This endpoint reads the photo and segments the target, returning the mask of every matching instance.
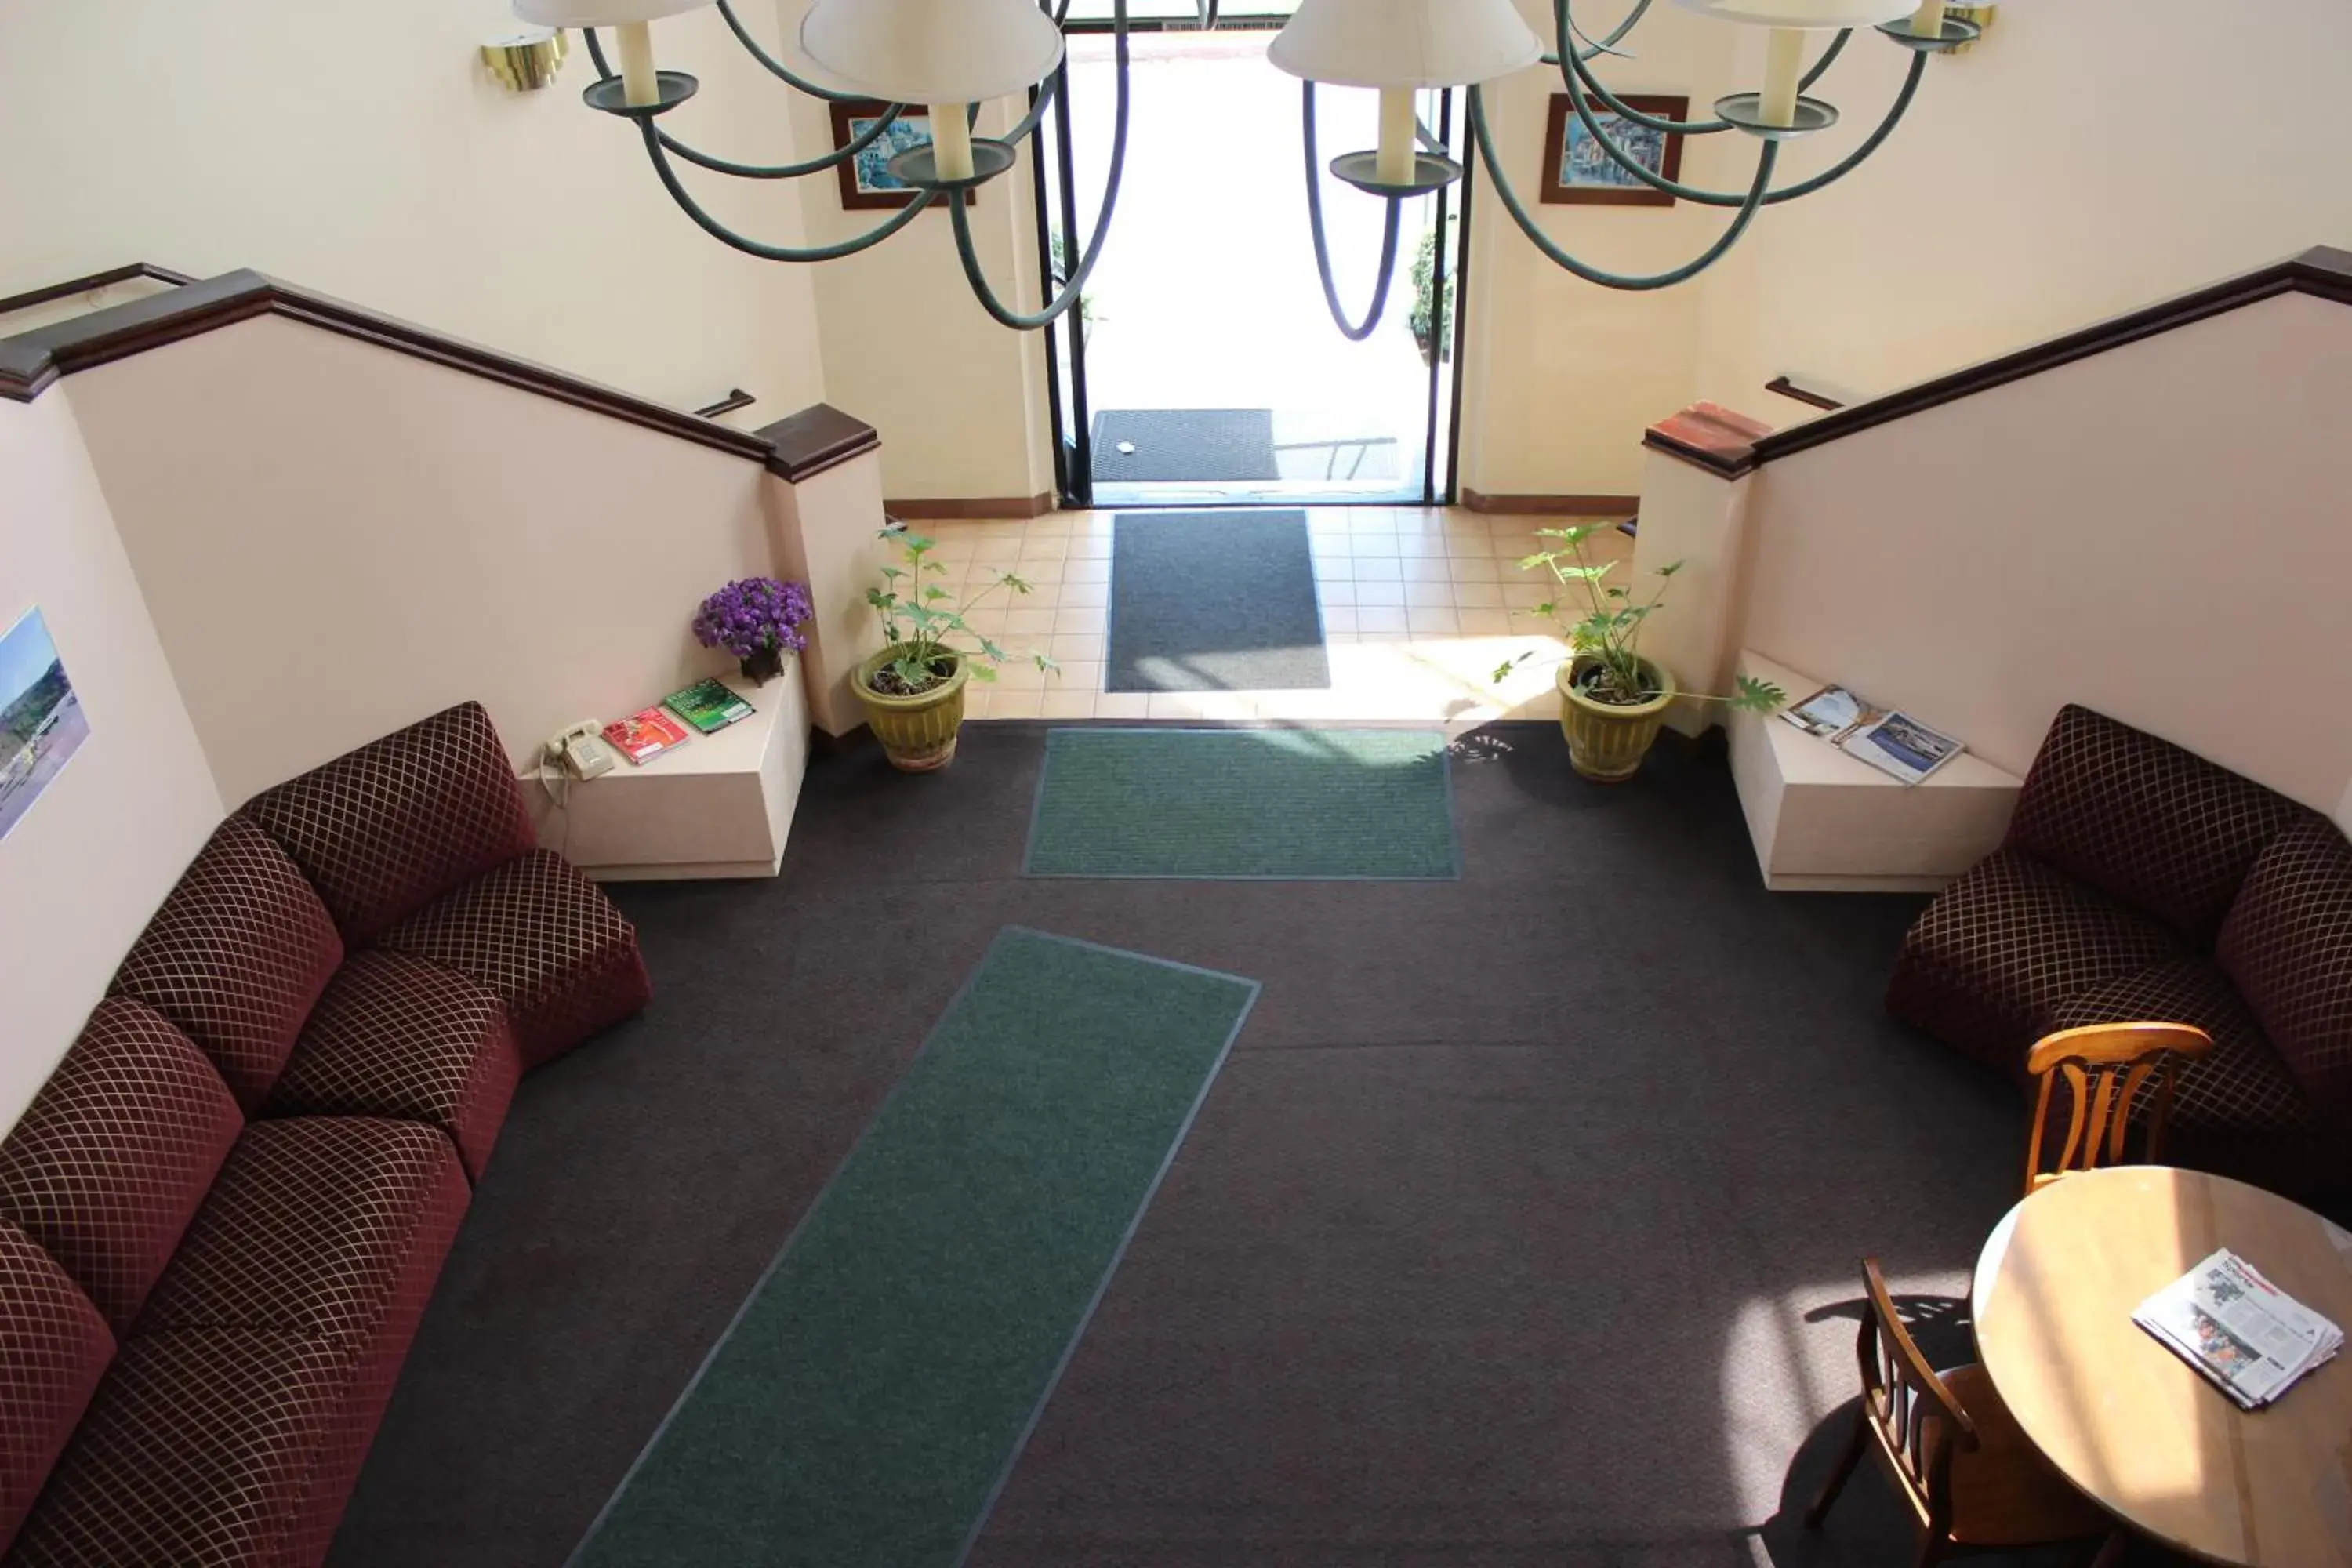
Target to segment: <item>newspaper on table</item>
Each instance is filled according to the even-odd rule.
[[[2186,1275],[2147,1298],[2134,1314],[2134,1321],[2198,1370],[2243,1409],[2258,1409],[2277,1399],[2303,1375],[2334,1357],[2344,1342],[2340,1327],[2282,1292],[2249,1263],[2226,1247],[2200,1261]]]

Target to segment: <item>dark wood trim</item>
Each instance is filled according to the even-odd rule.
[[[732,388],[725,397],[714,403],[693,410],[697,417],[716,418],[751,405],[757,401],[755,395],[741,388]]]
[[[255,271],[238,270],[0,341],[0,398],[28,402],[61,377],[266,314],[289,319],[567,404],[760,463],[787,480],[802,479],[879,447],[872,427],[822,404],[755,432],[738,430],[702,416],[274,280]]]
[[[97,273],[56,283],[19,294],[0,299],[0,317],[118,283],[142,279],[182,287],[197,281],[191,276],[145,262],[134,262]]]
[[[1552,94],[1548,113],[1539,194],[1540,204],[1593,205],[1672,207],[1678,199],[1672,194],[1641,183],[1601,185],[1569,185],[1559,178],[1565,157],[1565,140],[1574,108],[1566,93]],[[1637,112],[1683,122],[1690,117],[1687,96],[1620,93],[1617,100]],[[1679,180],[1685,135],[1670,132],[1665,136],[1658,174],[1670,181]],[[1622,118],[1596,100],[1590,106],[1596,120],[1605,122]]]
[[[1784,374],[1765,384],[1764,390],[1820,409],[1832,411],[1844,407],[1845,404],[1824,394],[1801,386]]]
[[[1647,428],[1642,443],[1647,448],[1664,452],[1727,479],[1739,478],[1758,466],[1757,444],[1771,434],[1771,426],[1710,402],[1695,403]]]
[[[789,481],[799,482],[879,447],[879,437],[872,426],[822,402],[759,429],[755,434],[771,444],[770,471]]]
[[[1465,484],[1459,490],[1461,507],[1475,513],[1557,516],[1605,517],[1632,513],[1638,509],[1640,497],[1633,495],[1591,494],[1518,494],[1489,495]]]
[[[1043,491],[1029,497],[991,498],[923,498],[884,500],[885,512],[902,519],[935,521],[976,520],[1024,520],[1045,515],[1056,510],[1055,499],[1052,491]]]
[[[2299,293],[2352,305],[2352,251],[2320,246],[2280,262],[1911,386],[1863,402],[1758,439],[1748,465],[1768,462],[1881,425],[2284,294]]]

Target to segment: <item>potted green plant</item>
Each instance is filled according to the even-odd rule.
[[[893,526],[880,533],[904,562],[882,567],[884,584],[868,589],[867,601],[880,617],[886,647],[856,667],[855,687],[891,765],[908,773],[936,771],[952,761],[964,710],[964,690],[970,679],[995,680],[998,667],[1012,655],[967,624],[966,615],[992,594],[1028,595],[1033,584],[1004,570],[961,602],[932,578],[945,574],[945,567],[932,558],[936,542]],[[1055,668],[1054,661],[1041,653],[1023,655],[1043,671]],[[971,647],[957,647],[949,638],[968,637]]]
[[[1536,530],[1539,536],[1560,541],[1559,547],[1528,555],[1518,563],[1522,570],[1549,572],[1569,603],[1557,596],[1523,613],[1548,618],[1558,627],[1570,648],[1555,681],[1561,700],[1560,721],[1575,772],[1596,782],[1617,783],[1633,777],[1655,739],[1668,708],[1679,694],[1699,701],[1722,701],[1733,709],[1769,713],[1785,702],[1787,694],[1775,685],[1742,674],[1729,697],[1680,692],[1670,670],[1639,654],[1640,634],[1684,563],[1679,561],[1654,569],[1660,584],[1645,601],[1636,601],[1630,589],[1605,581],[1620,563],[1591,561],[1585,541],[1612,523],[1596,522]],[[1538,654],[1531,649],[1502,663],[1493,674],[1497,683]]]

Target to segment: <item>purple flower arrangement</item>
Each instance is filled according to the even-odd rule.
[[[740,661],[746,678],[763,681],[781,672],[783,654],[805,648],[806,636],[797,628],[813,615],[813,605],[806,584],[754,576],[731,582],[705,599],[692,623],[694,634],[702,646],[727,650]]]

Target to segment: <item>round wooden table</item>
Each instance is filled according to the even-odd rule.
[[[2147,1536],[2210,1561],[2254,1568],[2352,1566],[2352,1350],[2304,1378],[2269,1408],[2246,1413],[2130,1320],[2142,1300],[2225,1245],[2305,1305],[2352,1330],[2352,1236],[2286,1199],[2225,1178],[2159,1166],[2126,1166],[2066,1177],[2015,1206],[1987,1242],[1974,1275],[1973,1314],[1980,1363],[2030,1440],[2081,1490]]]

